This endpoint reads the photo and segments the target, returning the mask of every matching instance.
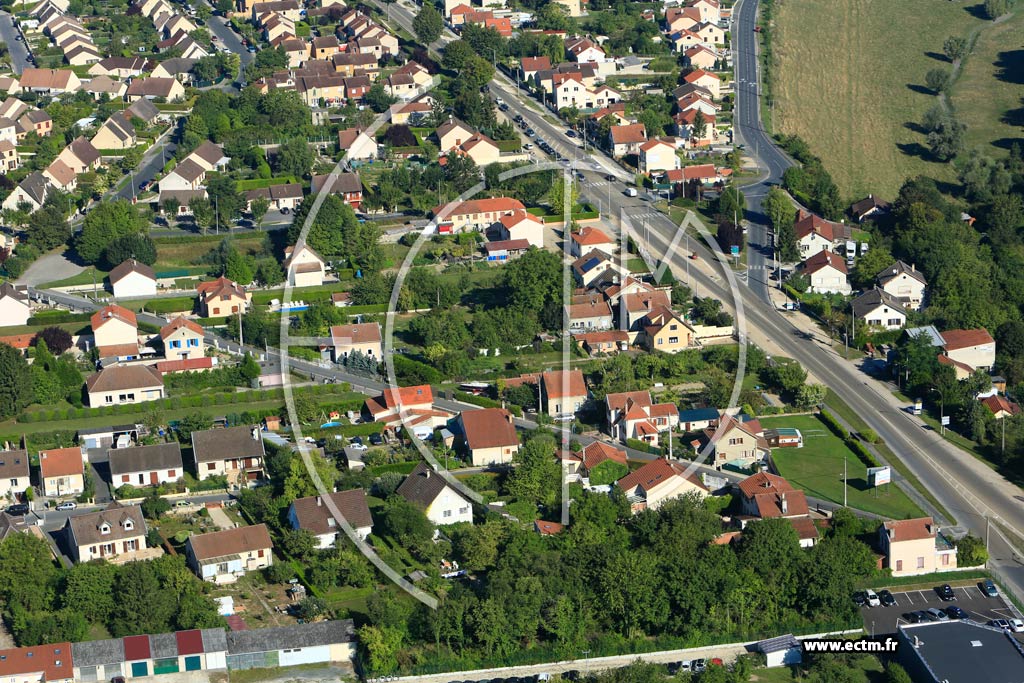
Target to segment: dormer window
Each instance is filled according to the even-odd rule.
[[[129,519],[124,522],[123,526],[125,530],[129,530],[129,531],[134,529],[134,525],[133,521]]]
[[[108,523],[105,522],[100,525],[99,529],[101,534],[105,535],[110,533],[111,529]]]

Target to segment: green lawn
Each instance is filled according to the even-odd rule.
[[[852,665],[850,670],[851,676],[848,680],[852,682],[862,683],[879,683],[885,680],[884,668],[880,660],[875,655],[861,655],[852,661]],[[750,680],[759,683],[787,683],[806,680],[804,676],[798,676],[794,674],[795,667],[777,667],[769,669],[755,669]]]
[[[979,36],[972,53],[965,61],[960,75],[951,93],[952,101],[967,127],[965,142],[968,150],[976,148],[989,155],[1004,156],[1009,146],[1007,141],[1019,139],[1024,117],[1024,59],[1020,38],[1024,33],[1024,11],[1019,10],[1012,18],[987,28]]]
[[[926,72],[935,67],[949,68],[950,64],[931,55],[941,55],[944,41],[950,35],[966,36],[983,22],[972,14],[977,3],[938,2],[934,0],[905,0],[899,3],[882,0],[839,0],[830,3],[817,0],[789,0],[778,4],[774,30],[776,62],[772,67],[775,86],[775,132],[797,133],[807,141],[836,181],[844,198],[865,196],[869,191],[891,200],[905,178],[923,174],[946,182],[955,179],[955,168],[922,158],[926,137],[915,127],[937,99],[922,87]],[[986,89],[980,100],[987,99],[993,91]],[[979,100],[972,100],[971,107],[980,106]]]
[[[237,181],[237,188],[239,192],[256,189],[268,188],[272,186],[288,184],[293,184],[298,182],[294,176],[285,176],[276,178],[241,180]]]
[[[804,448],[783,448],[773,450],[773,457],[781,475],[795,487],[802,489],[810,496],[839,503],[843,502],[844,457],[846,461],[848,503],[850,507],[898,519],[922,516],[922,512],[901,489],[892,484],[875,490],[867,488],[867,468],[845,444],[814,416],[790,416],[761,419],[764,428],[793,427],[800,430],[804,439]]]

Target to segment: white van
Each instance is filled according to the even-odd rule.
[[[633,197],[637,197],[638,193],[636,189],[629,187],[631,188],[626,188],[625,193],[626,196]]]

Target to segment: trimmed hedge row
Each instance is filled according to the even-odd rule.
[[[819,419],[834,433],[843,440],[844,444],[858,457],[858,459],[868,467],[878,467],[882,466],[875,456],[866,448],[860,440],[845,429],[836,419],[832,414],[825,410],[819,411]]]
[[[485,408],[502,408],[501,401],[456,390],[452,392],[454,400],[460,401]],[[510,412],[517,417],[521,417],[523,413],[522,407],[514,404],[506,404],[505,407]]]

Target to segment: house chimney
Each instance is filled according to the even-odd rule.
[[[322,505],[322,500],[321,496],[317,495],[316,500],[317,507],[321,507]]]
[[[430,469],[426,469],[424,473],[425,474],[425,478],[429,479],[431,475],[431,471]]]
[[[781,507],[781,511],[783,515],[788,514],[788,504],[784,492],[781,496],[780,507]]]
[[[912,272],[916,272],[916,264],[914,263],[912,263],[911,268]]]

